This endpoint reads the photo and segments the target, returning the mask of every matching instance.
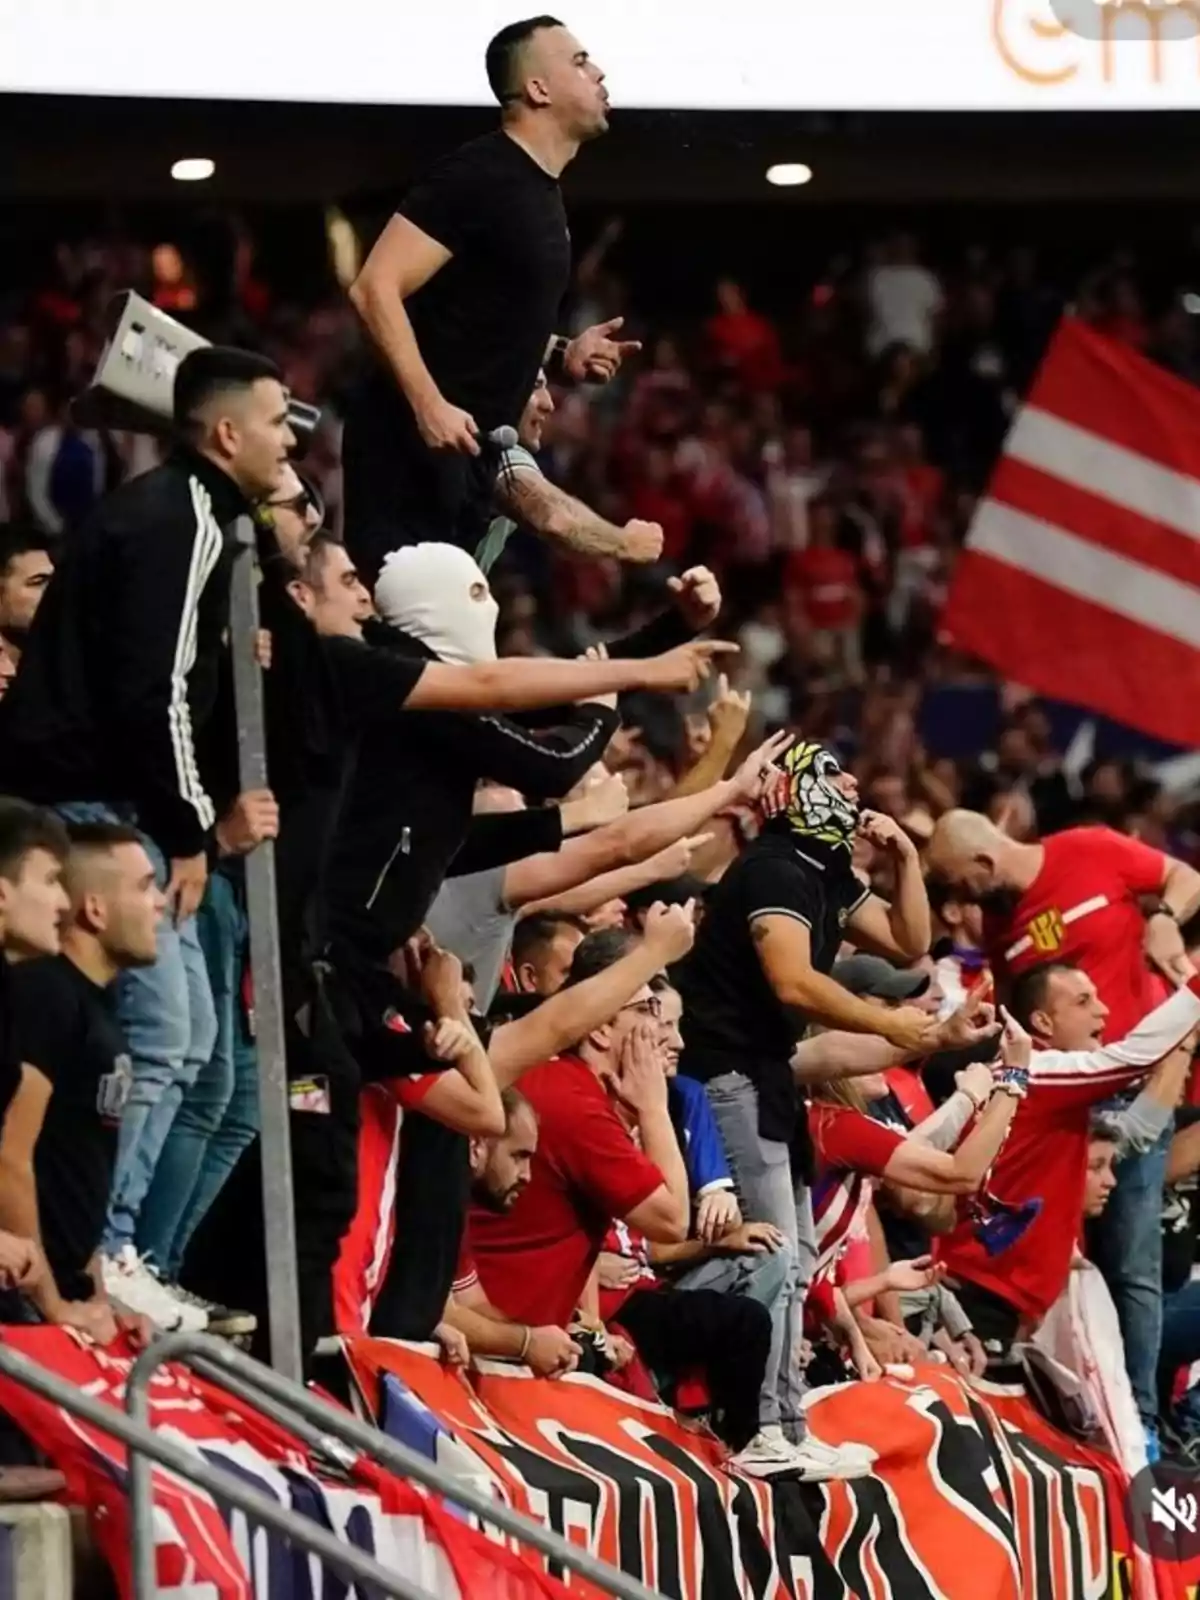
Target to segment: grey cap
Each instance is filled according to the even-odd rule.
[[[924,993],[931,982],[929,974],[925,972],[898,969],[882,958],[858,953],[835,964],[831,976],[836,982],[856,996],[900,1001],[912,999]]]

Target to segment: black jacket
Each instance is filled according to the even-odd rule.
[[[338,964],[382,961],[418,929],[471,828],[475,785],[485,777],[512,786],[531,799],[563,796],[601,756],[620,722],[615,711],[589,703],[557,712],[558,725],[536,733],[503,716],[408,711],[372,728],[361,740],[346,803],[341,813],[328,878],[329,927]],[[383,649],[430,656],[422,645],[393,637]],[[473,850],[460,871],[476,871],[484,862]],[[530,852],[547,846],[537,841]]]
[[[169,858],[199,854],[215,821],[214,806],[197,757],[197,735],[214,712],[221,655],[227,650],[232,522],[251,509],[231,479],[201,456],[184,451],[104,498],[67,542],[22,654],[20,671],[0,710],[0,789],[43,803],[101,799],[133,804],[140,824]]]

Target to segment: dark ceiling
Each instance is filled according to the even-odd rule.
[[[626,112],[616,116],[611,134],[580,157],[568,174],[568,191],[578,202],[614,203],[773,200],[788,207],[862,201],[945,201],[1190,200],[1200,195],[1200,118],[1182,113],[808,115]],[[182,198],[167,169],[180,156],[212,156],[217,176],[193,191],[211,203],[361,200],[394,192],[437,153],[492,125],[488,111],[2,96],[0,108],[0,196],[7,200],[141,201]],[[772,191],[763,179],[767,165],[785,159],[810,164],[815,180],[802,190]]]

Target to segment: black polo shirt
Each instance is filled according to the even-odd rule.
[[[710,895],[693,950],[676,972],[684,1004],[682,1026],[684,1049],[679,1071],[704,1082],[735,1071],[748,1077],[759,1091],[759,1128],[762,1138],[788,1142],[794,1134],[799,1100],[789,1061],[808,1019],[778,1002],[764,972],[750,932],[754,920],[767,914],[794,917],[810,930],[812,968],[827,975],[833,968],[849,917],[870,893],[851,871],[848,856],[802,846],[781,833],[767,832],[747,848],[731,866]]]

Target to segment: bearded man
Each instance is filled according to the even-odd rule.
[[[787,1437],[811,1450],[827,1448],[804,1436],[801,1375],[794,1355],[800,1344],[803,1304],[816,1259],[810,1192],[811,1153],[805,1117],[790,1058],[809,1024],[883,1036],[902,1051],[919,1051],[935,1025],[928,1013],[908,1005],[884,1012],[846,990],[829,976],[843,941],[904,964],[926,953],[930,940],[930,913],[916,848],[895,822],[876,813],[860,813],[857,783],[830,748],[798,737],[777,760],[784,774],[778,812],[727,871],[712,894],[693,950],[677,973],[684,1004],[682,1073],[705,1083],[747,1217],[779,1227],[792,1243],[789,1328],[769,1367],[760,1412],[764,1425],[781,1424]],[[851,853],[858,832],[897,858],[897,896],[890,906],[865,887],[852,870]]]

